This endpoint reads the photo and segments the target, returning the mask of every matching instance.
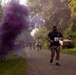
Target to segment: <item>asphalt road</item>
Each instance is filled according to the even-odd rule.
[[[32,50],[34,49],[30,50],[29,48],[25,48],[24,52],[26,53],[26,56],[29,68],[28,66],[28,75],[76,75],[76,56],[69,55],[65,54],[61,54],[60,61],[59,61],[61,65],[62,66],[56,66],[55,63],[55,57],[53,63],[52,64],[48,61],[50,61],[50,51],[48,50],[40,50],[42,51]]]

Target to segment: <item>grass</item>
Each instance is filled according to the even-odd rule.
[[[21,58],[17,58],[12,55],[9,55],[7,60],[5,61],[1,61],[0,64],[0,75],[27,75],[26,72],[27,64],[25,59]]]
[[[72,49],[63,49],[62,48],[61,53],[73,55],[76,55],[76,48]]]

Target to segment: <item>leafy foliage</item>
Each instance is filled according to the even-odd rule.
[[[31,11],[32,15],[33,13],[32,18],[34,14],[34,16],[37,14],[39,14],[39,16],[44,16],[45,21],[44,25],[48,28],[47,29],[51,30],[50,29],[53,25],[57,25],[60,30],[62,31],[68,27],[68,23],[71,16],[71,12],[69,8],[68,7],[69,1],[67,0],[62,0],[64,1],[60,0],[34,0],[36,1],[32,0],[33,1],[29,0],[28,1],[29,5],[28,6],[30,7]]]
[[[72,13],[71,12],[71,16],[76,16],[76,0],[71,0],[70,4],[69,2],[69,7]]]
[[[64,37],[67,38],[69,38],[73,40],[73,38],[74,40],[76,36],[75,32],[76,34],[76,28],[75,30],[76,24],[76,17],[75,19],[76,15],[76,0],[31,0],[33,1],[29,0],[28,1],[28,6],[30,7],[31,11],[30,11],[32,16],[30,17],[34,17],[37,13],[39,16],[43,16],[43,20],[45,20],[45,22],[43,22],[43,25],[47,28],[47,32],[46,30],[47,34],[49,30],[50,31],[53,25],[57,25],[60,32],[61,31],[63,34],[64,32]],[[38,37],[40,34],[40,38],[41,38],[45,37],[41,35],[43,35],[46,35],[47,37],[46,33],[43,34],[43,30],[42,32],[40,28],[39,27],[39,32],[36,32],[38,33],[34,36]],[[41,27],[42,29],[42,26]]]
[[[35,40],[40,39],[42,42],[43,48],[46,48],[48,46],[47,35],[49,31],[48,30],[45,26],[41,26],[35,34],[34,38]]]
[[[3,14],[2,16],[3,12],[3,9],[1,5],[1,1],[0,4],[0,21],[1,21]]]

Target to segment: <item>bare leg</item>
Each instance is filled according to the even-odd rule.
[[[60,56],[60,50],[56,50],[56,60],[59,60]]]
[[[59,62],[60,56],[60,50],[56,50],[56,65],[60,66]]]
[[[51,56],[50,63],[54,62],[53,61],[54,56],[55,54],[55,50],[53,49],[51,49]]]
[[[51,58],[53,58],[55,54],[55,50],[51,50]]]

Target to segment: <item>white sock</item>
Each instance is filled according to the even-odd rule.
[[[60,61],[56,60],[56,64],[57,63]]]

